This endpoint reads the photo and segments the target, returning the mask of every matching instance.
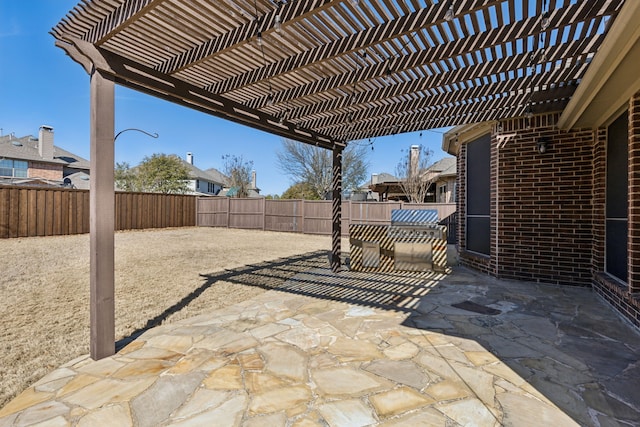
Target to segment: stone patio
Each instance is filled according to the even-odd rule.
[[[285,286],[231,307],[146,331],[114,356],[96,362],[84,356],[53,371],[0,410],[0,427],[89,425],[184,426],[533,426],[548,425],[629,426],[640,425],[640,334],[621,319],[589,289],[551,286],[498,280],[456,267],[451,274],[366,274],[347,271],[334,276],[328,269],[316,269],[294,276]]]

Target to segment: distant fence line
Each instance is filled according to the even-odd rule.
[[[89,232],[89,190],[12,186],[0,186],[0,238],[80,234]],[[117,192],[115,196],[115,230],[196,226],[196,196],[188,195],[177,195]]]
[[[291,200],[269,200],[261,198],[249,199],[210,197],[199,197],[197,201],[197,225],[202,226],[253,229],[273,231],[295,232],[309,234],[323,234],[330,235],[332,228],[332,201]],[[377,224],[386,225],[390,224],[391,213],[392,209],[436,209],[441,220],[447,218],[456,211],[456,203],[448,203],[414,204],[399,202],[363,202],[343,201],[342,206],[342,235],[348,235],[349,224]]]

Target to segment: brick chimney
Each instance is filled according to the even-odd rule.
[[[250,188],[254,189],[257,189],[257,179],[256,172],[254,169],[251,173],[252,187]]]
[[[52,126],[41,125],[39,130],[38,147],[39,155],[45,160],[53,160],[54,150],[54,131]]]
[[[371,176],[371,185],[374,185],[378,183],[379,176],[380,175],[376,173],[372,173]]]
[[[192,166],[194,163],[194,158],[191,152],[187,152],[186,155],[186,159],[187,163],[191,164]]]
[[[409,164],[409,171],[408,175],[412,177],[414,173],[418,173],[420,153],[420,145],[413,145],[410,147]]]

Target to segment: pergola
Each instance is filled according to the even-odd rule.
[[[57,44],[91,76],[91,355],[95,360],[114,353],[114,197],[113,193],[114,135],[114,84],[118,84],[217,116],[288,138],[333,150],[333,226],[331,266],[334,272],[340,270],[341,152],[352,141],[406,132],[531,115],[539,112],[560,111],[567,105],[625,0],[178,0],[84,0],[51,30]]]

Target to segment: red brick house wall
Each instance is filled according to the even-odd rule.
[[[30,161],[28,165],[28,177],[33,178],[41,178],[53,180],[63,180],[63,165],[54,164],[50,163],[46,163],[36,162]]]
[[[592,286],[595,292],[635,325],[640,327],[640,92],[629,101],[629,230],[628,239],[629,269],[628,284],[621,283],[605,273],[605,230],[607,142],[607,128],[563,131],[556,129],[557,114],[537,115],[530,121],[522,118],[501,121],[493,128],[491,145],[491,252],[489,257],[482,257],[465,251],[465,216],[466,150],[463,142],[458,151],[458,207],[459,217],[458,238],[461,264],[499,277],[543,283]],[[541,155],[537,150],[537,143],[541,138],[548,139],[548,151]]]

